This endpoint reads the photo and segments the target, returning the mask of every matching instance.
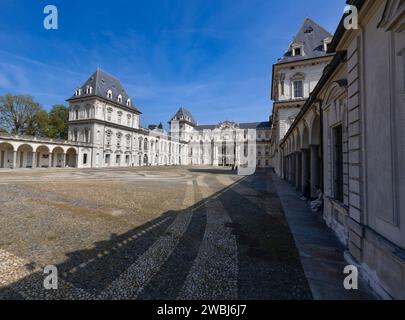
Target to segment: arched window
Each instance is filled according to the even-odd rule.
[[[139,150],[142,150],[142,144],[143,140],[141,136],[139,139]]]
[[[117,121],[120,125],[121,124],[122,116],[122,112],[120,111],[118,111],[117,116]]]
[[[75,110],[75,120],[78,120],[79,118],[79,110],[78,106]]]
[[[86,117],[88,120],[91,116],[91,106],[90,105],[86,105]]]
[[[144,151],[147,151],[148,149],[148,141],[145,137],[144,144]]]
[[[80,96],[81,94],[81,90],[82,89],[78,88],[75,93],[75,96]]]
[[[112,99],[112,92],[113,91],[109,90],[107,92],[107,97],[108,99]]]
[[[131,126],[131,119],[132,117],[129,113],[127,116],[127,126]]]
[[[90,131],[89,129],[85,129],[84,131],[84,135],[85,141],[83,142],[89,143],[90,141]]]
[[[122,103],[122,95],[120,95],[122,94],[118,95],[117,101],[119,102],[117,103]]]
[[[129,99],[127,99],[126,104],[129,108],[131,105],[131,100]]]

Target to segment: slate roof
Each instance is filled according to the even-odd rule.
[[[173,121],[176,117],[177,120],[185,120],[195,125],[197,125],[197,123],[194,119],[190,111],[183,107],[181,107],[172,118]],[[187,120],[188,119],[190,120]]]
[[[120,105],[127,107],[127,100],[130,98],[119,80],[113,76],[104,71],[99,68],[97,69],[84,84],[80,87],[81,91],[80,96],[73,95],[70,99],[79,98],[89,96],[98,96],[107,99],[107,91],[110,90],[112,91],[112,101]],[[86,94],[86,90],[87,86],[92,86],[92,94]],[[122,102],[120,104],[118,101],[118,95],[121,94],[122,98]],[[130,107],[136,110],[136,108],[133,104],[131,99]]]
[[[239,123],[238,125],[240,129],[266,129],[266,128],[270,129],[270,122],[256,122],[252,123]],[[196,130],[205,130],[203,129],[209,130],[207,129],[213,130],[217,128],[219,126],[217,125],[200,125],[196,127]]]
[[[318,24],[311,19],[307,18],[294,38],[287,51],[283,56],[276,64],[284,63],[319,57],[327,55],[326,51],[324,50],[323,41],[327,38],[332,38],[332,34],[331,34],[326,30]],[[304,50],[305,56],[293,56],[292,45],[296,43],[302,43],[304,46]]]

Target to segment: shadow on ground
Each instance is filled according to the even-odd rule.
[[[60,282],[73,285],[74,289],[52,290],[44,290],[43,285],[44,275],[41,270],[0,289],[0,299],[96,299],[116,279],[132,265],[159,239],[168,235],[168,230],[177,216],[191,209],[192,215],[189,223],[174,249],[157,272],[143,288],[137,299],[176,299],[195,260],[200,249],[200,245],[206,233],[207,221],[206,203],[210,201],[220,201],[233,223],[221,225],[221,228],[231,228],[237,244],[238,256],[238,270],[237,289],[238,299],[311,299],[312,297],[291,233],[282,211],[282,207],[275,191],[269,182],[270,176],[263,172],[259,172],[228,187],[184,210],[178,211],[167,211],[158,218],[122,234],[111,234],[110,238],[94,244],[94,248],[66,253],[67,260],[57,266]],[[191,172],[234,174],[230,171],[214,170],[192,169]],[[254,192],[247,197],[243,192],[248,188]],[[121,290],[134,290],[130,284]],[[207,290],[216,283],[207,284]],[[194,182],[194,193],[198,191]]]

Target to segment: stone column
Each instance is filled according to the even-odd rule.
[[[311,145],[310,148],[310,171],[311,191],[311,197],[316,197],[316,186],[320,186],[319,175],[319,173],[320,167],[318,154],[319,150],[319,146],[317,145]]]
[[[299,189],[300,189],[301,185],[301,152],[297,151],[299,152],[296,152],[296,161],[295,166],[296,164],[295,175],[295,187]]]
[[[49,153],[48,156],[48,167],[51,168],[52,166],[52,158],[53,154],[51,153]]]
[[[304,194],[306,184],[309,179],[308,165],[309,151],[308,149],[302,149],[301,158],[302,156],[301,167],[301,190]]]
[[[15,169],[17,168],[17,151],[13,151],[13,157],[12,168]]]
[[[63,153],[62,162],[61,166],[62,168],[66,167],[66,153]]]
[[[37,154],[38,153],[34,152],[32,154],[32,168],[36,168],[37,164]]]

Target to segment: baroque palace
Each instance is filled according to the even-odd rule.
[[[91,168],[106,167],[164,165],[189,165],[242,166],[247,165],[248,154],[254,154],[254,166],[265,167],[270,165],[270,122],[246,123],[238,124],[228,121],[215,125],[199,126],[187,109],[181,107],[169,122],[169,134],[159,127],[153,126],[148,129],[142,128],[140,124],[140,112],[133,103],[118,79],[97,68],[95,73],[69,98],[69,118],[68,141],[64,141],[26,136],[13,136],[0,133],[0,168],[33,168],[66,167]],[[249,144],[253,145],[248,149]]]
[[[323,219],[335,232],[347,249],[346,259],[352,264],[357,266],[361,274],[382,298],[405,299],[405,97],[405,2],[401,0],[349,0],[348,4],[356,7],[358,12],[358,28],[345,28],[346,14],[342,19],[333,37],[311,20],[306,20],[282,59],[273,66],[272,97],[274,104],[272,120],[271,163],[276,173],[289,182],[302,194],[308,198],[323,197]]]

